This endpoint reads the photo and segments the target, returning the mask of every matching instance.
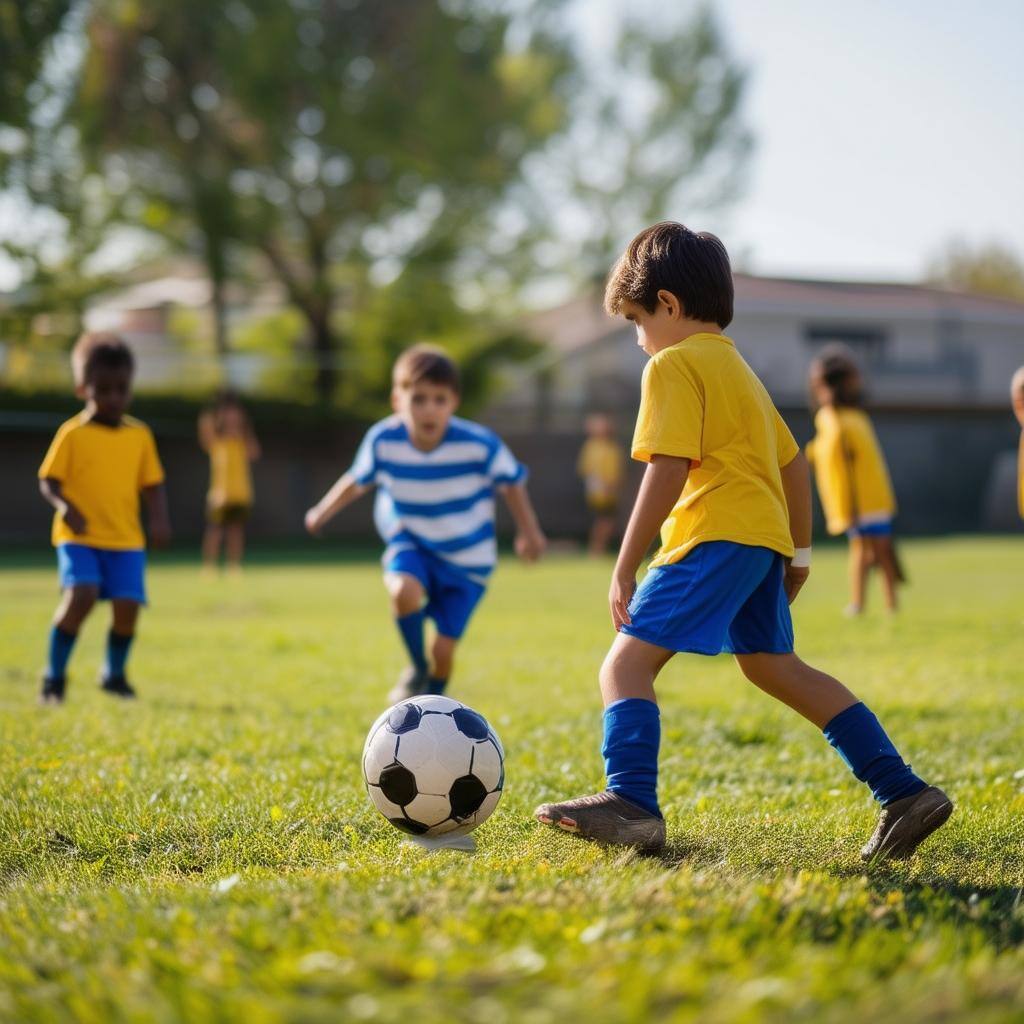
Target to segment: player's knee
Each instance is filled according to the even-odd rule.
[[[87,613],[94,605],[98,599],[99,594],[98,589],[95,585],[76,585],[70,589],[67,601],[68,610],[81,614]]]
[[[424,597],[423,587],[415,578],[402,574],[395,574],[387,578],[386,584],[394,609],[401,615],[410,614],[416,611],[421,607]]]

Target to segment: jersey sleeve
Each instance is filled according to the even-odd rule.
[[[54,437],[44,458],[38,470],[38,479],[44,479],[48,478],[63,481],[67,476],[70,465],[72,444],[70,432],[60,429]]]
[[[376,452],[376,441],[377,433],[376,429],[371,429],[364,437],[357,451],[349,472],[359,485],[368,486],[376,483],[379,469]]]
[[[785,421],[776,408],[774,412],[775,422],[778,466],[783,467],[789,464],[799,453],[800,449]],[[807,450],[811,450],[810,445]]]
[[[524,482],[528,475],[527,468],[517,460],[505,443],[498,439],[496,447],[488,462],[487,473],[494,485],[505,485],[516,484]]]
[[[655,358],[649,362],[643,374],[640,406],[631,449],[632,458],[649,463],[654,455],[663,455],[689,459],[698,465],[702,458],[704,399],[697,381],[685,366],[673,366]]]
[[[165,476],[164,470],[158,454],[154,437],[152,433],[148,428],[144,428],[144,436],[142,458],[140,462],[138,483],[139,489],[155,486],[164,482]]]

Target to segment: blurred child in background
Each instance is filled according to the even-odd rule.
[[[811,397],[817,409],[814,420],[816,435],[808,447],[808,456],[814,466],[816,482],[830,534],[847,533],[850,543],[849,569],[850,601],[845,613],[858,616],[864,608],[867,574],[873,566],[881,570],[886,608],[893,613],[897,608],[897,585],[905,581],[893,543],[892,526],[896,504],[886,462],[870,419],[862,409],[863,385],[860,371],[850,352],[841,346],[829,346],[811,364],[809,374]]]
[[[217,568],[222,544],[227,565],[234,573],[240,570],[245,544],[245,524],[249,517],[253,501],[253,493],[250,464],[260,458],[260,446],[239,397],[230,390],[220,393],[212,407],[201,414],[198,425],[199,443],[210,459],[210,482],[207,498],[207,523],[202,546],[202,554],[205,571],[211,572]]]
[[[49,635],[47,666],[42,681],[40,703],[57,705],[65,700],[65,670],[81,626],[97,600],[110,600],[113,609],[101,682],[101,690],[113,696],[132,699],[136,695],[125,674],[139,610],[145,602],[145,540],[139,516],[140,492],[146,504],[150,539],[158,546],[166,544],[171,536],[162,468],[150,428],[125,413],[132,398],[133,356],[125,341],[110,333],[84,334],[71,352],[76,394],[86,402],[84,410],[60,426],[38,471],[42,496],[55,509],[51,540],[56,549],[62,595]]]
[[[1018,452],[1018,509],[1020,516],[1024,519],[1024,365],[1014,373],[1011,385],[1011,399],[1014,412],[1022,428]]]
[[[624,454],[622,448],[615,439],[614,423],[608,415],[596,414],[588,417],[586,421],[587,438],[580,452],[577,464],[577,473],[584,482],[585,498],[592,520],[588,543],[588,551],[591,556],[600,556],[606,552],[616,529],[618,507],[624,474]]]

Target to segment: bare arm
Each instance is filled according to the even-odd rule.
[[[142,494],[146,507],[148,531],[150,539],[155,547],[165,547],[170,542],[171,530],[166,488],[164,484],[160,483],[142,489]]]
[[[40,491],[43,497],[62,517],[74,534],[81,534],[86,531],[87,523],[85,518],[73,503],[63,496],[61,481],[54,478],[44,478],[39,481]]]
[[[781,477],[788,510],[791,537],[795,548],[805,548],[811,546],[812,530],[812,515],[809,465],[803,453],[798,453],[795,458],[781,468]],[[792,603],[809,575],[809,567],[795,567],[787,564],[785,576],[785,587],[788,599]]]
[[[691,459],[655,454],[646,468],[639,492],[625,532],[613,575],[609,598],[612,621],[616,630],[631,621],[627,609],[636,587],[636,574],[642,560],[663,523],[679,499],[688,476]]]
[[[254,431],[250,427],[246,430],[245,439],[247,457],[251,463],[260,460],[262,452],[261,447]]]
[[[215,434],[213,419],[213,414],[208,410],[201,413],[198,420],[198,438],[199,444],[203,451],[208,452]]]
[[[515,548],[517,555],[525,561],[532,562],[540,558],[546,547],[546,539],[541,529],[524,483],[501,486],[500,491],[512,516],[516,526]]]
[[[305,513],[305,525],[308,532],[317,535],[325,524],[339,512],[370,490],[369,486],[358,483],[351,474],[346,473],[335,483],[319,502]]]

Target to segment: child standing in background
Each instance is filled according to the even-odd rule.
[[[1011,384],[1011,398],[1013,410],[1022,429],[1018,451],[1018,509],[1020,516],[1024,519],[1024,365],[1014,373]]]
[[[845,613],[858,616],[864,608],[866,578],[872,565],[881,569],[886,607],[891,613],[897,610],[897,585],[904,581],[891,534],[896,504],[885,459],[870,420],[861,407],[863,390],[861,374],[851,354],[841,346],[829,347],[812,362],[809,374],[812,399],[817,409],[814,419],[816,435],[806,451],[814,467],[816,481],[829,533],[836,535],[846,532],[850,542],[849,570],[850,602]]]
[[[577,473],[584,483],[586,503],[592,517],[587,550],[591,556],[599,556],[605,553],[615,532],[618,508],[624,473],[624,456],[622,448],[616,441],[613,421],[608,415],[596,414],[588,417],[586,421],[587,438],[580,452],[577,464]]]
[[[72,361],[76,394],[86,402],[84,410],[60,426],[38,471],[41,494],[54,509],[51,540],[56,549],[62,597],[50,630],[47,665],[42,681],[41,704],[60,704],[65,699],[65,670],[81,626],[97,600],[111,600],[112,616],[101,683],[103,692],[123,699],[137,696],[125,675],[139,610],[145,603],[145,539],[139,517],[140,492],[146,504],[150,539],[159,546],[169,542],[170,530],[163,471],[152,434],[146,425],[126,415],[132,397],[133,354],[121,338],[111,333],[85,334],[74,346]]]
[[[213,406],[200,415],[198,427],[199,443],[210,459],[210,484],[207,497],[207,525],[202,546],[204,568],[209,572],[217,568],[222,544],[229,569],[236,572],[240,570],[245,544],[245,524],[251,512],[253,493],[250,464],[260,458],[260,447],[242,403],[235,393],[225,390],[218,397]]]

